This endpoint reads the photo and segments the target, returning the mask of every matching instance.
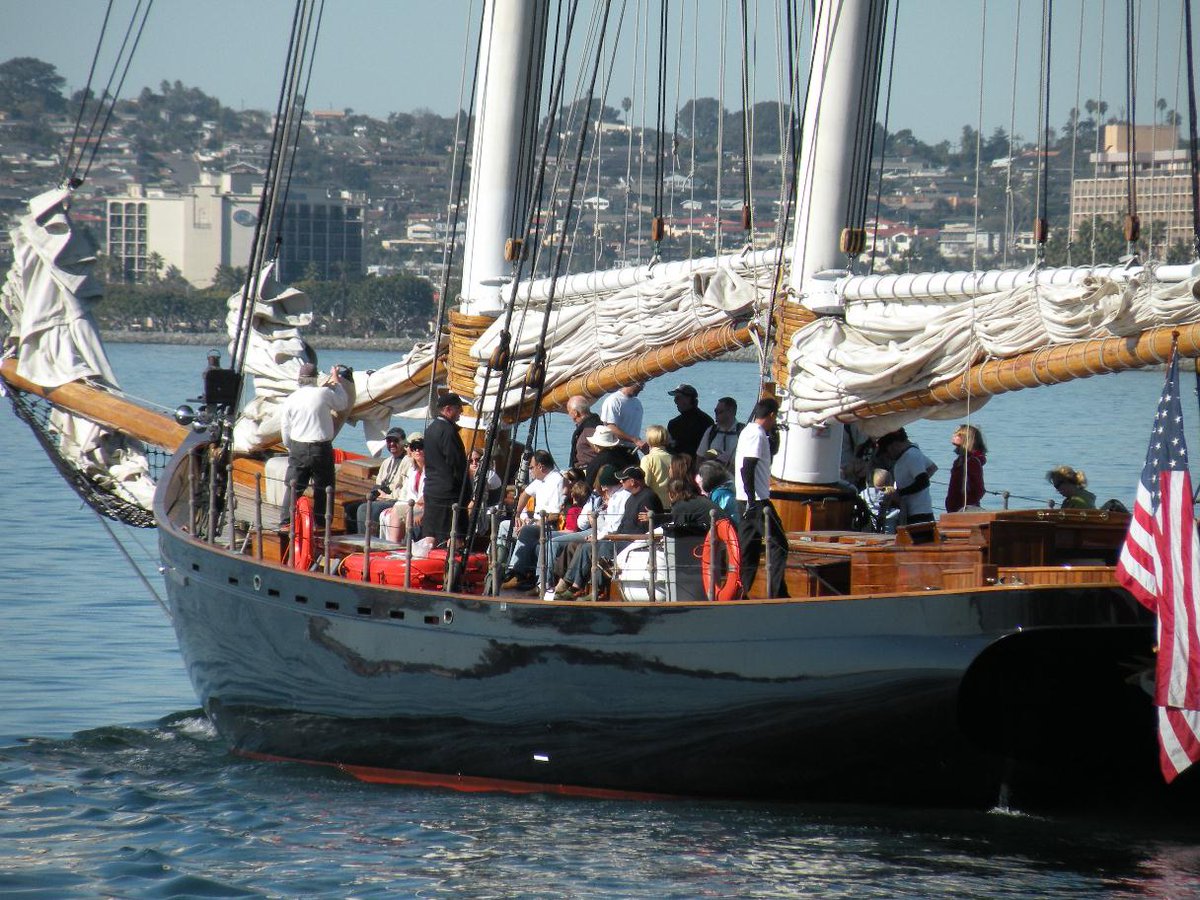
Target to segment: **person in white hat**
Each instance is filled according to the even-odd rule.
[[[632,450],[624,446],[612,428],[606,425],[601,425],[586,439],[597,451],[585,469],[585,480],[589,487],[595,487],[597,475],[606,464],[612,466],[614,471],[620,471],[632,465],[638,465],[638,458]]]

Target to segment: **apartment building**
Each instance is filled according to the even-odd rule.
[[[1136,208],[1144,233],[1159,222],[1166,227],[1153,235],[1156,250],[1179,241],[1190,243],[1193,234],[1191,175],[1188,151],[1178,147],[1178,132],[1176,126],[1137,126],[1132,129],[1123,124],[1105,126],[1102,130],[1101,151],[1089,155],[1096,174],[1091,178],[1075,179],[1072,184],[1071,227],[1072,239],[1078,238],[1080,226],[1094,218],[1122,222],[1130,207],[1130,150],[1132,146]]]
[[[245,165],[219,174],[201,172],[199,182],[179,193],[132,183],[124,195],[108,197],[106,251],[118,264],[126,282],[144,283],[157,263],[157,276],[174,266],[190,284],[200,288],[211,286],[219,266],[246,267],[253,245],[262,193],[262,173]],[[279,277],[285,281],[297,280],[313,269],[323,280],[362,273],[363,211],[366,197],[362,193],[291,187],[282,224]]]

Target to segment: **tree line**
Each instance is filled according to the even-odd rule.
[[[313,322],[303,330],[308,334],[366,338],[409,338],[428,334],[436,312],[436,290],[427,280],[406,274],[334,281],[301,280],[292,285],[306,294],[313,305]],[[204,333],[225,332],[229,297],[241,293],[245,280],[244,268],[221,266],[214,286],[202,290],[164,279],[145,284],[110,283],[94,313],[100,327],[105,330],[174,333]]]

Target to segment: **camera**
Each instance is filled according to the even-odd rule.
[[[352,378],[353,374],[353,369],[349,366],[340,364],[335,366],[339,379],[348,380]]]

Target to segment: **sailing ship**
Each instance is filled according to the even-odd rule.
[[[845,263],[861,251],[863,166],[871,147],[855,137],[874,124],[885,6],[862,0],[818,5],[797,138],[792,242],[763,250],[585,274],[521,279],[540,221],[517,190],[533,184],[526,105],[546,53],[550,8],[544,0],[488,0],[483,17],[468,225],[460,302],[444,335],[385,370],[354,374],[355,417],[376,440],[394,413],[426,409],[430,388],[445,383],[472,402],[465,438],[495,456],[528,417],[744,347],[758,346],[775,367],[763,392],[780,398],[787,427],[773,466],[773,497],[788,531],[788,597],[714,601],[702,592],[661,600],[654,568],[603,597],[564,603],[509,594],[493,579],[482,592],[380,583],[371,565],[397,549],[341,534],[336,513],[300,562],[299,534],[275,531],[281,512],[265,477],[281,457],[275,409],[307,355],[303,296],[277,283],[266,257],[252,258],[247,288],[231,300],[234,364],[204,371],[204,406],[164,421],[121,399],[86,310],[95,290],[66,225],[70,188],[50,191],[32,204],[5,295],[14,348],[0,370],[8,392],[56,456],[75,449],[84,461],[62,466],[74,484],[113,517],[136,518],[146,498],[145,445],[171,450],[151,503],[169,609],[187,671],[208,716],[236,754],[333,766],[366,781],[604,797],[729,797],[775,801],[852,800],[991,806],[1006,792],[1023,806],[1072,801],[1125,803],[1183,797],[1190,779],[1159,785],[1153,681],[1155,620],[1114,577],[1130,516],[1115,510],[962,511],[888,536],[850,531],[853,500],[838,480],[845,421],[879,435],[925,414],[958,415],[957,405],[1012,389],[1162,362],[1173,344],[1182,355],[1200,355],[1195,266],[1122,265],[910,276],[853,275]],[[604,346],[632,304],[644,310],[634,345]],[[338,481],[343,488],[370,473],[370,459],[345,458]],[[1058,312],[1054,334],[1022,323]],[[241,406],[245,374],[253,373],[259,396]],[[923,345],[923,334],[954,335],[949,348]],[[56,409],[50,421],[29,412],[42,400]]]

